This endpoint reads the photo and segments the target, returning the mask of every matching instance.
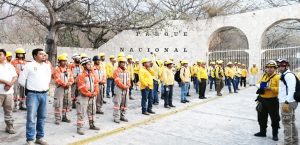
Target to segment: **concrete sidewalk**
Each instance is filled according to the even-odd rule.
[[[105,145],[110,144],[126,144],[130,145],[151,144],[179,144],[233,144],[277,144],[270,139],[270,130],[268,133],[268,139],[255,138],[253,135],[258,129],[258,125],[256,120],[255,103],[255,88],[242,89],[239,94],[230,94],[224,95],[228,92],[227,87],[223,89],[224,97],[216,97],[214,91],[207,91],[208,100],[200,100],[191,88],[192,96],[190,97],[191,103],[185,104],[180,103],[180,89],[176,85],[174,95],[174,104],[177,108],[169,109],[163,108],[163,102],[161,99],[159,105],[153,108],[157,115],[145,116],[141,114],[140,99],[140,91],[133,91],[136,99],[129,101],[129,109],[127,115],[129,122],[118,124],[114,123],[112,117],[112,99],[105,98],[108,104],[104,104],[104,115],[96,115],[96,126],[100,127],[101,131],[96,131],[88,130],[87,118],[85,123],[86,135],[81,136],[76,133],[76,111],[74,110],[70,113],[72,123],[62,123],[59,125],[54,125],[54,117],[52,103],[48,104],[48,117],[46,123],[46,135],[45,139],[52,145],[60,145],[73,143],[94,144],[101,144]],[[0,138],[1,144],[13,144],[20,145],[25,143],[25,124],[26,112],[20,111],[14,113],[15,123],[15,127],[17,130],[17,134],[11,135],[4,133],[5,126],[3,120],[1,122],[2,126],[0,129]],[[282,141],[282,128],[279,136]],[[1,116],[3,116],[3,111],[0,110]],[[297,117],[300,117],[297,111]]]

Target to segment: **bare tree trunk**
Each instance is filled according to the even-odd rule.
[[[54,65],[56,64],[57,52],[57,47],[56,43],[57,41],[56,36],[57,28],[55,27],[50,27],[48,30],[48,34],[46,38],[46,46],[45,50],[49,57],[49,61]]]

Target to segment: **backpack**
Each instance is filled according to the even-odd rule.
[[[180,70],[177,70],[174,76],[175,81],[179,83],[180,82],[182,81],[180,77]]]
[[[300,82],[296,75],[293,73],[291,73],[295,76],[296,80],[296,86],[294,95],[294,99],[298,102],[300,102]],[[286,80],[284,78],[287,73],[286,74],[281,76],[280,80],[283,82],[286,87],[286,92],[288,92],[288,88]],[[287,72],[290,73],[292,72]]]

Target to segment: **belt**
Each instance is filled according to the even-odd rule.
[[[41,91],[29,90],[27,88],[27,92],[35,93],[44,94],[42,93],[47,93],[48,91],[49,90],[45,91]]]

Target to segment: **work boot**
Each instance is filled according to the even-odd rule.
[[[95,122],[91,120],[89,121],[90,129],[93,130],[100,130],[100,128],[95,126],[94,123]]]
[[[114,119],[115,124],[116,123],[120,123],[120,120],[118,119]]]
[[[155,114],[155,112],[151,110],[149,110],[148,113],[153,114]]]
[[[222,94],[220,93],[218,93],[217,96],[222,96]]]
[[[108,95],[105,97],[110,98],[110,96]]]
[[[172,107],[176,107],[177,106],[171,105],[168,106]]]
[[[77,128],[77,133],[80,135],[84,135],[85,134],[82,128]]]
[[[105,113],[101,110],[99,110],[95,112],[97,113],[95,114],[103,114]]]
[[[271,138],[275,141],[276,141],[280,140],[278,138],[278,129],[274,129],[272,130],[273,138]]]
[[[261,131],[255,134],[254,135],[254,136],[261,137],[266,137],[266,129],[265,128],[261,128],[260,130]]]
[[[72,108],[75,109],[76,109],[76,103],[73,99],[72,104]]]
[[[170,106],[168,105],[164,105],[164,108],[170,108]]]
[[[37,144],[44,145],[48,145],[48,143],[42,138],[38,139],[34,142]]]
[[[120,120],[126,122],[128,122],[128,119],[124,117],[121,117]]]
[[[55,122],[56,125],[59,125],[60,124],[60,120],[58,119],[56,119]]]
[[[147,115],[151,115],[147,112],[142,112],[142,114]]]
[[[72,121],[68,119],[66,115],[63,115],[62,120],[62,122],[65,122],[70,123]]]
[[[136,100],[131,96],[128,98],[131,100]]]
[[[188,92],[187,95],[187,96],[191,96]]]
[[[28,141],[27,140],[26,145],[35,145],[34,141]]]
[[[7,124],[6,128],[6,132],[10,134],[15,134],[16,132],[14,129],[13,124]]]

